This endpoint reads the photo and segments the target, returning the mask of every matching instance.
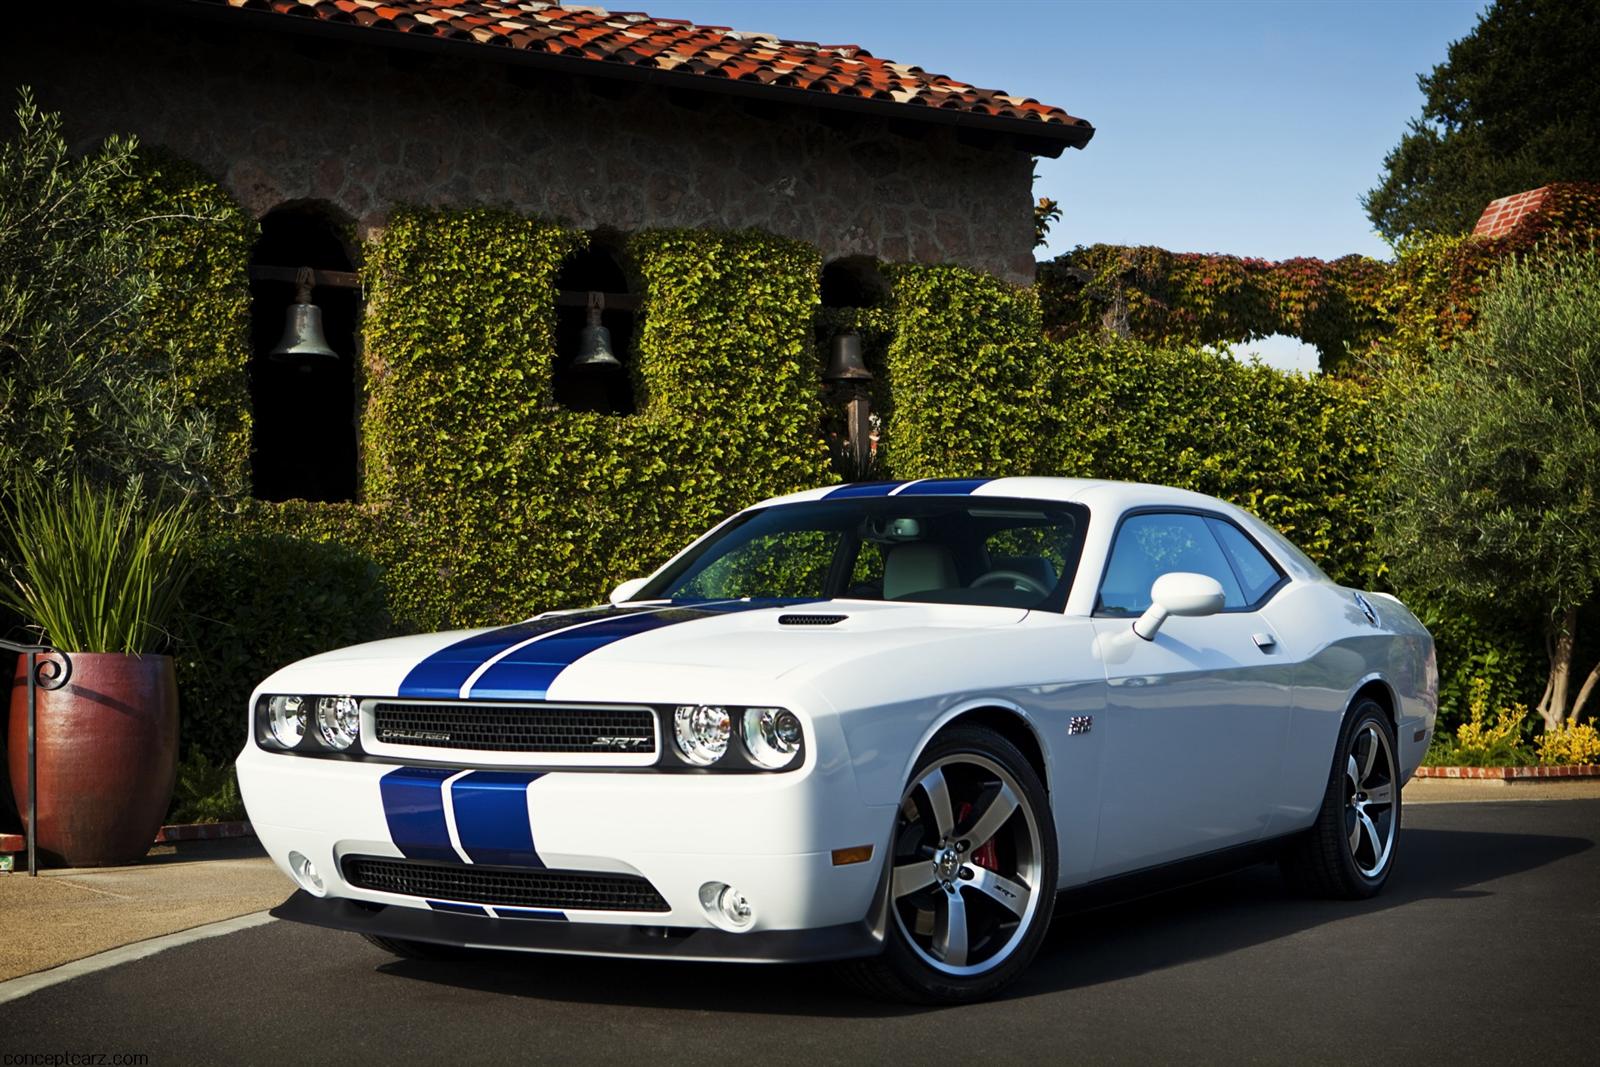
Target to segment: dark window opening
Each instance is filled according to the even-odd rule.
[[[878,269],[876,261],[870,257],[861,256],[839,259],[824,265],[820,282],[820,297],[823,308],[865,308],[877,306],[887,300],[888,286]]]
[[[359,292],[355,287],[316,285],[311,292],[311,303],[320,309],[323,337],[336,356],[276,358],[271,355],[283,337],[297,288],[293,281],[252,277],[252,356],[249,371],[253,411],[252,473],[254,496],[266,500],[348,501],[355,499],[357,486],[357,394],[355,377]],[[327,210],[308,204],[276,208],[261,220],[261,236],[250,259],[252,268],[301,268],[350,273],[356,266],[341,237],[341,225]]]
[[[598,292],[606,302],[598,320],[609,336],[609,349],[617,364],[594,360],[595,348],[592,344],[585,350],[585,329],[590,319],[587,306],[557,302],[553,388],[557,404],[570,410],[621,415],[632,415],[636,409],[631,370],[636,317],[634,309],[617,305],[632,292],[620,258],[602,243],[594,243],[568,257],[557,278],[557,291],[572,297]]]

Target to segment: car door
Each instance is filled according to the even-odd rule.
[[[1199,511],[1151,510],[1125,513],[1115,533],[1097,598],[1094,623],[1108,682],[1096,876],[1104,877],[1257,840],[1267,828],[1292,705],[1293,667],[1279,652],[1275,631],[1259,609],[1287,579],[1268,554],[1227,518]],[[1169,617],[1149,642],[1132,633],[1131,622],[1149,606],[1152,582],[1169,572],[1195,572],[1215,578],[1224,588],[1224,610],[1207,617]]]

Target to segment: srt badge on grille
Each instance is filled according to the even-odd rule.
[[[591,743],[591,747],[615,752],[623,752],[636,751],[648,747],[651,743],[650,738],[607,736],[601,736],[595,738]]]
[[[413,742],[448,742],[451,738],[450,733],[434,731],[388,728],[380,731],[380,740],[384,741]]]

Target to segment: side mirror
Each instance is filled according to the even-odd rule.
[[[609,603],[614,604],[619,604],[629,600],[644,587],[647,582],[648,578],[637,578],[624,581],[615,587],[609,595]]]
[[[1168,616],[1186,616],[1191,617],[1212,615],[1223,609],[1225,599],[1222,587],[1216,579],[1201,574],[1186,572],[1173,572],[1161,576],[1153,583],[1151,591],[1152,604],[1133,624],[1133,631],[1146,641],[1152,640]]]

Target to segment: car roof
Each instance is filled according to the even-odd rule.
[[[941,495],[940,490],[948,485],[950,495],[982,497],[987,496],[1079,503],[1095,508],[1118,512],[1131,507],[1156,506],[1195,507],[1233,511],[1231,506],[1211,496],[1177,488],[1150,484],[1078,478],[1024,476],[986,479],[941,478],[877,483],[853,483],[815,488],[768,499],[754,506],[759,507],[826,499],[842,490],[852,490],[842,497],[897,495],[915,486],[917,495]]]

